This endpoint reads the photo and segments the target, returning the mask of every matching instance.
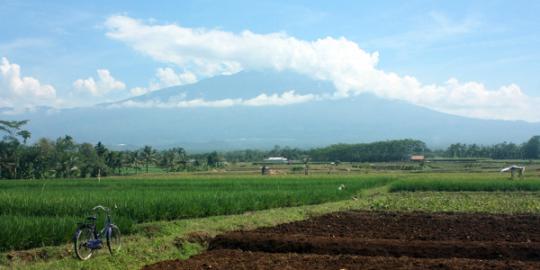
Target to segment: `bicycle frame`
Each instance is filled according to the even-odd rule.
[[[105,237],[108,229],[111,228],[112,223],[111,216],[108,209],[103,209],[103,207],[99,208],[97,209],[101,209],[107,213],[103,228],[99,231],[98,231],[96,222],[97,220],[97,216],[95,215],[91,217],[87,218],[92,220],[92,222],[90,223],[84,223],[84,225],[89,226],[91,229],[94,239],[98,241],[95,243],[90,243],[92,244],[96,244],[95,248],[94,246],[88,247],[91,249],[97,249],[101,248],[101,243],[103,242],[102,238]],[[96,208],[92,209],[96,211]]]
[[[90,258],[93,252],[102,248],[105,244],[111,254],[116,253],[120,247],[120,230],[112,221],[110,209],[99,205],[91,209],[94,211],[94,215],[86,218],[85,222],[79,223],[73,239],[75,253],[78,258],[82,260],[86,260]],[[103,227],[99,231],[97,226],[98,215],[97,210],[103,210],[106,214],[106,215]],[[79,240],[83,232],[86,232],[86,236]]]

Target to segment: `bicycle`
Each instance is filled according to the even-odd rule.
[[[93,255],[95,251],[103,248],[103,242],[102,238],[105,237],[107,246],[110,253],[112,255],[116,254],[120,249],[121,245],[120,238],[121,234],[119,229],[112,221],[109,208],[99,205],[91,209],[94,211],[94,215],[86,218],[85,222],[79,223],[73,238],[75,254],[79,260],[88,260]],[[97,210],[103,210],[106,214],[105,225],[99,233],[96,225],[97,217]]]

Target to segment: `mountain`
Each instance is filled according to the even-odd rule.
[[[219,76],[204,80],[194,84],[172,87],[159,90],[140,96],[129,99],[130,100],[140,102],[155,100],[165,101],[182,97],[188,100],[201,98],[207,100],[233,99],[240,98],[252,98],[262,93],[271,94],[275,93],[279,94],[286,91],[294,90],[296,94],[312,94],[333,93],[335,89],[331,82],[313,80],[306,76],[299,75],[291,72],[277,72],[268,70],[263,72],[242,72],[228,76]]]
[[[215,100],[230,98],[252,99],[262,93],[271,94],[294,90],[296,94],[321,94],[334,92],[334,86],[330,83],[313,80],[305,76],[286,72],[242,72],[233,75],[210,78],[194,84],[167,88],[115,103],[103,104],[89,108],[66,109],[52,112],[42,109],[22,115],[12,116],[17,119],[31,119],[28,127],[33,134],[33,138],[46,137],[53,138],[69,134],[78,141],[93,142],[101,141],[109,146],[138,147],[146,144],[161,147],[182,146],[192,151],[223,150],[249,148],[270,148],[274,145],[305,147],[312,147],[338,143],[356,143],[390,139],[411,138],[423,140],[431,147],[444,147],[454,142],[488,144],[506,141],[520,143],[540,132],[540,123],[530,123],[518,121],[479,120],[445,114],[399,101],[382,99],[368,94],[337,100],[322,100],[290,105],[277,106],[192,107],[188,108],[122,107],[127,102],[164,102],[181,99],[188,100],[196,99]]]

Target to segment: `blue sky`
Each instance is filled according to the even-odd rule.
[[[233,63],[239,66],[235,71],[263,66],[252,59],[235,59],[236,54],[217,57],[216,48],[208,48],[214,54],[210,57],[198,55],[178,61],[164,59],[148,48],[155,45],[138,40],[137,31],[128,33],[118,25],[129,20],[139,21],[138,27],[171,26],[239,35],[245,30],[260,36],[279,33],[300,41],[311,42],[328,37],[338,40],[344,38],[368,54],[378,53],[377,70],[404,76],[410,76],[422,83],[417,89],[434,84],[449,88],[441,92],[450,95],[454,92],[481,86],[487,91],[498,91],[501,87],[515,85],[524,97],[512,102],[529,102],[508,119],[539,121],[540,115],[518,117],[522,114],[535,114],[531,111],[540,96],[540,1],[381,1],[374,3],[359,1],[344,1],[337,3],[325,1],[141,1],[137,4],[132,1],[20,1],[0,0],[0,56],[6,60],[4,67],[19,66],[21,75],[37,79],[41,85],[54,87],[55,101],[37,102],[11,97],[11,106],[49,105],[66,106],[109,101],[177,83],[191,83],[201,79],[229,72],[222,69],[214,72],[204,72],[194,63],[201,59],[214,64]],[[401,99],[437,110],[460,115],[473,113],[476,118],[506,119],[477,104],[472,104],[465,110],[454,103],[439,106],[435,99],[405,98],[386,89],[374,93],[384,97]],[[339,93],[345,95],[364,91],[360,81],[356,83]],[[189,54],[198,44],[190,44],[189,51],[172,49],[171,53]],[[325,73],[321,78],[341,84],[332,74]],[[451,77],[459,82],[459,86],[444,86]],[[76,89],[94,89],[99,95],[92,95]],[[168,75],[174,75],[174,80],[165,83],[161,80]],[[513,88],[496,97],[507,97],[505,93],[517,93]],[[300,67],[300,73],[315,70]],[[127,20],[113,21],[114,15]],[[91,87],[90,77],[98,86]],[[150,37],[161,38],[155,32]],[[4,86],[0,90],[5,92],[9,90]],[[405,86],[399,86],[404,91],[408,91]]]

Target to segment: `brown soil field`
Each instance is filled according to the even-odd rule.
[[[290,223],[268,228],[262,228],[252,231],[239,231],[217,236],[209,242],[209,251],[184,261],[178,260],[162,262],[147,266],[143,269],[540,269],[540,215],[506,215],[441,213],[437,214],[415,213],[397,213],[353,211],[326,215],[304,221]]]

